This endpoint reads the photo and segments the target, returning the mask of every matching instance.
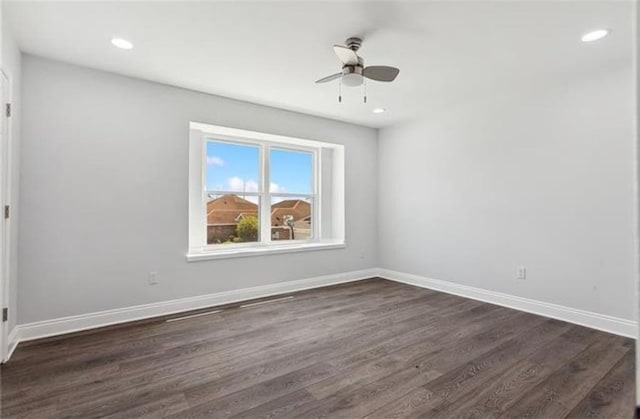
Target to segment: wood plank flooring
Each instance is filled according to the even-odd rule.
[[[446,294],[379,279],[368,280],[292,294],[292,298],[246,307],[237,304],[218,308],[220,312],[168,322],[173,316],[21,344],[8,364],[1,367],[1,418],[107,417],[112,418],[264,418],[394,418],[415,417],[438,418],[632,418],[635,407],[634,349],[632,340],[559,321]]]

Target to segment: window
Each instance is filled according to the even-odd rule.
[[[316,203],[315,168],[316,152],[292,149],[270,148],[269,155],[271,240],[312,240],[315,235],[313,231],[314,224],[313,216],[318,210],[312,211]]]
[[[206,139],[205,176],[206,202],[207,245],[260,242],[260,216],[259,209],[261,202],[260,162],[261,150],[259,146],[255,145]]]
[[[190,143],[190,180],[189,223],[190,229],[188,259],[193,260],[267,253],[308,250],[344,246],[344,170],[343,163],[344,147],[340,145],[253,132],[191,122]]]

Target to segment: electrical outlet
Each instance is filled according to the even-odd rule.
[[[149,285],[156,285],[158,282],[158,272],[149,272],[148,281],[149,281]]]
[[[522,266],[519,266],[517,272],[517,279],[521,280],[525,280],[527,276],[526,267]]]

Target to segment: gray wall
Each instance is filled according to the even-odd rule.
[[[375,130],[142,81],[29,56],[23,56],[24,112],[22,156],[19,324],[34,321],[378,266],[628,319],[635,319],[636,259],[634,240],[636,221],[634,191],[635,168],[634,111],[632,65],[552,85],[534,85],[530,89],[459,105],[413,122],[382,130],[378,142]],[[184,260],[187,244],[187,133],[189,120],[341,143],[347,145],[347,249],[190,263]],[[527,266],[528,278],[524,281],[514,279],[518,265]],[[159,271],[159,285],[147,286],[148,271]]]
[[[377,266],[377,134],[376,130],[176,88],[24,55],[23,60],[24,98],[23,149],[22,157],[19,324],[78,314],[368,268]],[[346,148],[346,249],[187,263],[184,257],[187,249],[188,161],[188,121],[196,121],[344,144]],[[160,284],[149,287],[147,277],[149,271],[158,271]]]
[[[632,64],[626,66],[580,79],[558,80],[554,86],[540,82],[501,97],[496,95],[427,116],[419,121],[382,130],[379,139],[379,248],[381,267],[632,320],[636,318],[636,253],[634,99]],[[516,274],[519,265],[527,266],[528,279],[516,280]]]
[[[10,219],[10,236],[9,262],[10,266],[8,306],[9,310],[9,333],[13,330],[17,323],[18,285],[18,247],[19,193],[20,173],[19,169],[20,161],[21,125],[21,53],[6,22],[2,23],[2,68],[10,78],[12,107],[12,118],[10,123],[11,173],[11,194],[9,201],[12,207],[12,215]]]

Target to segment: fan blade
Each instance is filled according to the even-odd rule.
[[[388,82],[394,81],[400,71],[398,68],[386,66],[370,66],[363,69],[363,76],[375,81]]]
[[[358,64],[358,57],[355,51],[354,51],[349,48],[339,45],[333,45],[334,51],[340,60],[344,65],[352,65],[354,66]]]
[[[325,83],[336,79],[341,77],[344,74],[341,72],[319,79],[314,83]]]

